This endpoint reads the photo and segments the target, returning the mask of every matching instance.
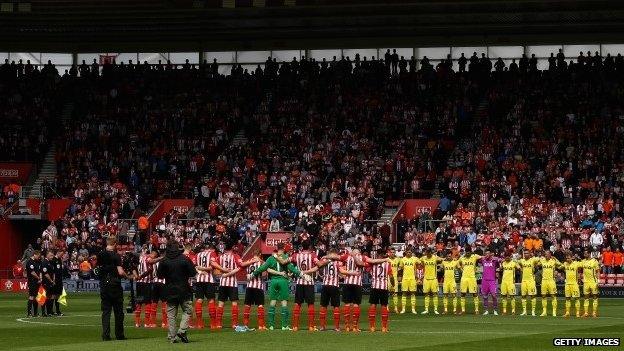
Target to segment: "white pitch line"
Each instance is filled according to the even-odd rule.
[[[58,326],[71,326],[92,327],[97,327],[102,325],[83,324],[67,323],[44,322],[42,321],[36,321],[28,320],[28,318],[19,318],[15,320],[22,323],[35,324],[49,325]]]

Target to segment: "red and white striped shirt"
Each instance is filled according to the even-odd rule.
[[[158,278],[157,273],[159,265],[160,262],[157,262],[153,264],[153,282],[156,283],[160,283],[165,284],[165,279],[163,278]]]
[[[350,255],[344,255],[341,260],[344,261],[346,270],[350,271],[354,271],[362,273],[364,272],[364,267],[358,266],[356,263],[356,258],[361,261],[365,261],[366,257],[362,254],[358,254],[354,256]],[[362,274],[355,276],[346,276],[344,280],[345,284],[353,285],[357,285],[362,286]]]
[[[216,252],[213,250],[205,250],[197,254],[197,265],[201,267],[209,267],[212,261],[216,262],[218,258]],[[196,282],[209,283],[214,283],[215,281],[214,277],[212,272],[201,272],[196,275]]]
[[[293,261],[300,271],[306,271],[310,269],[315,266],[318,261],[316,254],[314,252],[306,251],[302,251],[295,254],[293,260]],[[303,278],[299,277],[296,282],[297,285],[314,285],[314,281],[307,281]]]
[[[384,263],[377,264],[373,264],[370,272],[371,276],[371,287],[374,289],[388,290],[388,278],[391,273],[392,275],[392,270],[391,266],[389,262],[382,262]]]
[[[230,251],[222,254],[219,258],[219,262],[220,266],[227,270],[233,270],[241,266],[242,262],[239,256]],[[220,286],[234,287],[238,287],[236,275],[232,275],[224,278],[223,275],[220,279]]]
[[[140,276],[149,271],[152,265],[147,261],[151,258],[147,255],[145,254],[140,256],[139,260],[139,264],[137,268],[137,271],[139,275]],[[137,282],[144,283],[151,283],[152,281],[152,274],[148,274],[137,280]]]
[[[340,261],[334,261],[332,260],[326,265],[322,267],[321,272],[323,278],[322,285],[333,286],[339,286],[340,268],[343,267],[343,263]]]
[[[264,290],[264,280],[261,274],[256,277],[253,277],[252,279],[248,281],[247,286],[247,288],[253,288],[260,289]],[[259,267],[264,263],[263,261],[259,261],[257,262],[252,264],[248,266],[246,270],[247,274],[251,274]]]

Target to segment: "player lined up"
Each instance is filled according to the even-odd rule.
[[[486,251],[483,257],[467,250],[464,255],[457,259],[448,253],[444,259],[432,254],[428,248],[420,259],[415,257],[409,248],[403,258],[397,257],[393,249],[389,254],[391,266],[395,268],[394,277],[396,282],[400,271],[402,274],[401,284],[402,288],[402,308],[400,312],[398,306],[399,285],[391,285],[395,313],[404,313],[409,295],[413,313],[416,313],[414,296],[416,276],[414,272],[414,266],[422,265],[424,273],[423,281],[424,307],[423,315],[429,313],[430,302],[433,302],[433,312],[438,315],[438,293],[439,289],[437,275],[438,268],[443,269],[443,281],[442,285],[444,314],[449,313],[449,300],[453,302],[451,312],[458,314],[466,313],[466,299],[468,295],[473,295],[474,313],[479,314],[479,301],[477,290],[476,268],[479,263],[482,267],[481,294],[486,315],[492,313],[498,316],[498,287],[497,272],[502,271],[500,294],[502,298],[502,313],[506,315],[510,304],[512,314],[516,314],[516,289],[515,278],[517,270],[521,272],[520,291],[522,310],[521,316],[528,315],[530,306],[530,315],[535,316],[537,305],[537,292],[535,274],[537,267],[542,269],[541,281],[542,317],[548,316],[548,300],[551,300],[552,315],[557,316],[557,293],[555,277],[557,269],[565,271],[566,317],[570,315],[570,307],[574,301],[577,316],[581,316],[580,305],[580,294],[577,273],[582,270],[584,299],[583,316],[587,318],[590,314],[590,299],[592,316],[597,316],[598,302],[598,283],[599,263],[589,251],[585,252],[583,260],[577,261],[570,255],[564,263],[559,262],[550,251],[545,251],[543,257],[534,257],[530,251],[525,251],[521,259],[513,261],[511,255],[504,258],[494,257],[490,251]],[[461,274],[459,290],[460,296],[460,309],[457,309],[457,288],[455,272],[459,270]]]
[[[426,249],[421,257],[415,257],[409,248],[403,257],[398,257],[394,250],[377,252],[377,259],[370,258],[356,249],[342,254],[331,248],[325,257],[318,258],[309,248],[309,243],[304,242],[301,251],[290,256],[285,253],[283,245],[279,245],[277,251],[264,262],[258,250],[251,259],[245,262],[228,247],[220,256],[212,246],[208,246],[193,258],[197,271],[194,283],[196,320],[193,327],[204,328],[203,303],[206,299],[211,329],[222,329],[224,304],[231,301],[231,327],[236,328],[239,322],[237,273],[245,268],[247,277],[242,326],[248,329],[252,307],[257,306],[258,330],[274,329],[277,303],[281,304],[281,330],[299,330],[302,305],[307,304],[307,330],[317,331],[314,282],[310,275],[318,274],[322,280],[319,316],[320,329],[327,329],[327,313],[333,314],[333,330],[340,331],[343,318],[345,331],[360,332],[360,324],[363,274],[370,274],[371,281],[370,306],[368,311],[369,329],[375,332],[378,305],[381,310],[381,331],[388,332],[389,300],[391,295],[395,313],[404,313],[409,302],[412,313],[416,314],[416,297],[417,267],[423,266],[424,309],[421,314],[438,313],[440,285],[437,271],[442,270],[443,314],[466,314],[467,298],[472,295],[475,315],[480,313],[480,306],[476,273],[478,264],[483,267],[480,294],[483,299],[484,315],[491,314],[498,315],[498,272],[502,273],[500,288],[502,303],[502,314],[516,314],[516,272],[521,271],[520,291],[522,314],[536,316],[537,300],[535,270],[541,268],[541,288],[542,316],[548,316],[548,300],[551,300],[552,315],[557,316],[556,270],[565,271],[565,317],[571,316],[573,304],[577,317],[590,315],[590,298],[592,315],[597,317],[598,303],[597,281],[599,264],[587,251],[583,260],[575,260],[570,254],[562,264],[547,250],[542,257],[534,257],[527,251],[520,260],[513,260],[510,255],[502,259],[487,251],[481,256],[468,250],[458,259],[448,252],[444,258],[435,255],[431,249]],[[157,304],[161,302],[164,316],[167,307],[162,292],[163,281],[154,276],[160,259],[157,251],[148,252],[144,249],[136,271],[139,300],[135,314],[135,325],[140,326],[141,309],[145,310],[145,327],[155,327]],[[295,301],[291,329],[288,303],[290,278],[296,278]],[[264,285],[268,277],[270,301],[266,323],[264,305]],[[578,276],[583,271],[583,293],[585,297],[582,314]],[[456,272],[460,272],[459,287],[456,280]],[[399,312],[399,290],[402,294],[400,300],[402,307]],[[166,328],[166,318],[161,325]]]

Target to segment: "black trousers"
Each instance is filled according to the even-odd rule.
[[[111,312],[114,312],[115,322],[115,336],[117,339],[121,339],[125,337],[124,332],[124,325],[123,292],[120,285],[118,288],[103,287],[101,291],[102,329],[102,338],[105,339],[110,338],[111,331],[110,324]]]

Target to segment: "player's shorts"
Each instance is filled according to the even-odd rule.
[[[270,280],[268,291],[270,300],[280,301],[284,301],[288,300],[290,291],[289,290],[289,282],[284,279],[275,278]]]
[[[591,295],[598,295],[598,287],[597,283],[593,282],[594,283],[584,283],[583,288],[583,294],[584,296]]]
[[[58,295],[62,294],[63,286],[63,282],[61,281],[56,281],[53,287],[52,286],[52,290],[51,294]]]
[[[507,282],[503,281],[501,284],[500,289],[500,294],[504,296],[512,296],[516,295],[516,286],[514,282]]]
[[[257,306],[264,305],[265,296],[264,295],[264,291],[263,289],[255,288],[247,288],[245,293],[244,304],[250,306],[255,305]]]
[[[486,280],[482,280],[481,289],[481,295],[483,296],[492,295],[496,295],[497,293],[497,282],[494,280],[490,281]]]
[[[167,297],[165,291],[165,284],[161,283],[154,283],[153,286],[152,297],[152,301],[155,302],[159,301],[163,302],[167,300]]]
[[[315,286],[313,285],[309,285],[297,284],[295,290],[295,303],[300,305],[305,302],[310,305],[315,303],[315,299],[315,290],[314,292]]]
[[[390,278],[388,278],[388,289],[390,292],[397,293],[399,292],[399,288],[398,279],[395,275],[394,280],[394,284],[392,284]]]
[[[404,292],[415,292],[416,290],[416,280],[414,279],[403,279],[401,282],[401,291]]]
[[[464,279],[460,280],[460,292],[463,294],[469,293],[472,294],[476,294],[477,292],[477,283],[476,279]]]
[[[193,287],[194,289],[195,299],[202,299],[211,300],[215,299],[216,293],[216,288],[214,283],[206,282],[195,282]]]
[[[453,281],[444,281],[443,286],[443,293],[446,294],[456,294],[457,292],[457,284],[455,280],[451,280]]]
[[[28,296],[33,297],[38,295],[39,286],[40,285],[36,282],[32,283],[28,283]]]
[[[323,307],[326,307],[331,304],[332,307],[340,307],[340,291],[339,287],[335,286],[327,285],[323,285],[321,289],[320,305]]]
[[[557,289],[556,284],[554,280],[549,280],[551,281],[542,281],[540,291],[541,289],[541,295],[553,295],[557,294]]]
[[[136,287],[137,303],[141,304],[145,304],[153,302],[152,301],[152,288],[150,283],[137,282]]]
[[[378,305],[387,306],[388,304],[388,300],[389,294],[388,290],[380,289],[371,289],[369,299],[369,303],[372,305]]]
[[[42,285],[46,291],[47,295],[53,295],[54,284],[52,283],[43,283]]]
[[[219,286],[219,294],[218,299],[220,302],[233,301],[237,301],[239,300],[238,295],[238,288],[236,287],[224,286]]]
[[[354,304],[358,305],[361,304],[362,298],[362,286],[351,284],[344,284],[342,290],[342,295],[343,303],[348,304]]]
[[[439,290],[439,287],[437,279],[427,279],[423,280],[423,293],[426,294],[430,293],[435,294],[437,294]]]
[[[532,296],[536,295],[537,292],[536,285],[535,281],[522,281],[521,284],[521,296]]]
[[[568,298],[576,298],[580,297],[580,292],[578,284],[566,284],[565,287],[565,297]]]

